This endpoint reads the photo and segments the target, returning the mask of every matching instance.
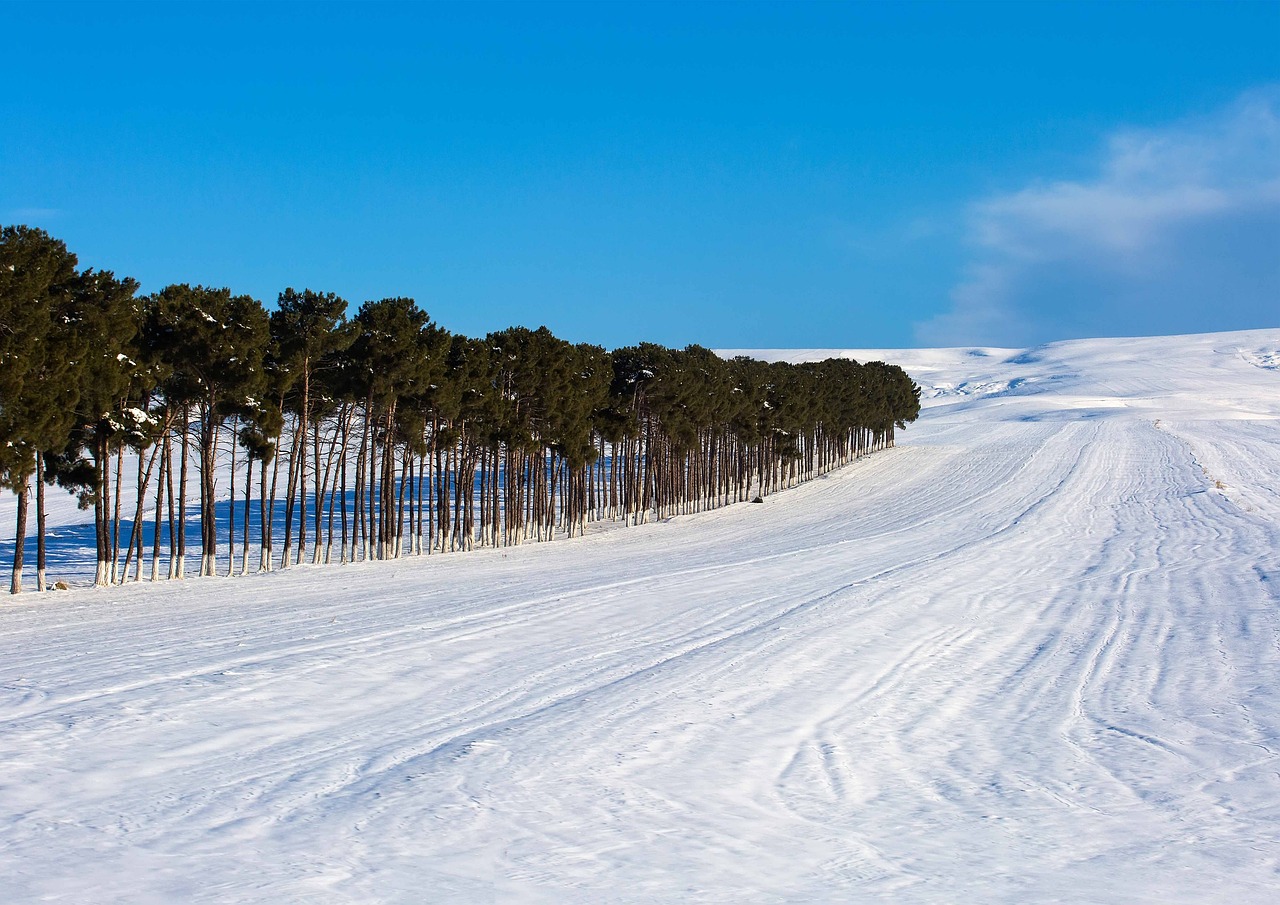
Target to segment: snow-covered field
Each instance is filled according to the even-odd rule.
[[[1280,900],[1280,329],[1204,336],[1066,342],[1029,350],[973,349],[842,354],[899,361],[924,388],[926,412],[892,450],[759,504],[519,549],[20,598],[0,604],[0,900],[79,902],[1232,902]]]

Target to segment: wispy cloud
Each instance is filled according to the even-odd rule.
[[[1092,180],[1047,182],[977,202],[970,207],[967,234],[974,255],[951,295],[951,311],[915,326],[918,340],[930,345],[957,344],[1023,345],[1070,337],[1193,332],[1280,325],[1280,88],[1253,91],[1215,115],[1186,120],[1161,129],[1124,131],[1110,137]]]

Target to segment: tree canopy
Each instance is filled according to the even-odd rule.
[[[234,573],[237,524],[247,572],[250,539],[259,542],[259,569],[316,563],[443,552],[572,536],[600,518],[634,523],[763,497],[894,443],[895,433],[919,415],[919,389],[899,367],[840,359],[795,365],[738,358],[726,361],[700,345],[674,349],[648,343],[615,350],[564,341],[545,328],[512,327],[478,339],[448,333],[410,297],[365,301],[349,320],[346,301],[331,293],[286,288],[269,314],[258,300],[220,288],[176,284],[139,298],[137,282],[105,271],[83,270],[64,244],[39,230],[17,226],[0,230],[0,478],[20,499],[13,588],[20,590],[27,493],[36,477],[43,587],[43,489],[49,481],[75,491],[95,512],[98,584],[140,579],[146,544],[151,543],[151,577],[183,578],[189,519],[198,524],[201,574]],[[192,464],[198,475],[198,502],[190,513],[187,489]],[[283,550],[274,551],[276,531],[284,533]]]

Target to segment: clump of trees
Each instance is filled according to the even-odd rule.
[[[185,578],[189,524],[198,527],[199,575],[247,573],[256,544],[256,570],[439,553],[573,537],[603,518],[633,524],[760,498],[894,443],[894,432],[919,416],[919,388],[895,365],[838,359],[795,365],[718,357],[699,345],[677,350],[647,343],[615,350],[563,341],[546,329],[512,328],[477,339],[448,333],[408,298],[367,301],[348,319],[348,302],[332,294],[286,288],[269,314],[258,300],[217,288],[176,284],[142,297],[134,280],[79,267],[66,245],[38,229],[13,225],[0,230],[0,481],[18,497],[11,592],[22,591],[31,494],[36,498],[36,587],[46,589],[46,488],[55,485],[78,495],[81,507],[94,509],[97,584]],[[199,505],[192,511],[187,490],[196,481]]]

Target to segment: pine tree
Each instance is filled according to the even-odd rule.
[[[305,555],[307,523],[306,490],[307,446],[308,431],[319,417],[324,396],[315,392],[315,374],[334,368],[341,353],[355,340],[355,330],[348,327],[346,319],[347,302],[332,293],[322,294],[305,288],[301,293],[289,287],[279,295],[277,310],[269,317],[276,371],[285,377],[286,405],[294,416],[294,426],[288,496],[286,500],[285,545],[281,565],[286,568],[292,556],[294,510],[298,510],[299,540],[298,559]],[[321,481],[319,461],[313,463],[316,559],[320,553]],[[318,453],[318,434],[313,452]]]
[[[230,290],[183,285],[170,285],[147,301],[145,327],[149,345],[173,371],[167,394],[185,410],[187,424],[191,410],[196,414],[195,431],[200,465],[201,575],[214,575],[217,548],[215,471],[217,445],[224,420],[236,412],[249,412],[266,386],[263,361],[269,337],[268,316],[258,301],[247,296],[232,296]]]
[[[62,242],[40,230],[23,226],[10,226],[0,229],[0,481],[18,496],[16,533],[10,593],[21,593],[30,481],[34,474],[39,482],[44,480],[43,455],[64,445],[72,427],[79,386],[71,376],[83,348],[65,324],[78,262]]]
[[[397,459],[397,413],[400,402],[428,389],[434,372],[443,373],[443,361],[448,345],[448,334],[433,323],[411,298],[390,298],[363,303],[357,314],[358,335],[346,354],[352,364],[347,370],[354,391],[361,396],[365,416],[356,486],[357,514],[362,530],[365,557],[389,558],[394,551],[394,536],[397,529],[395,499],[395,467]]]
[[[94,507],[97,556],[95,584],[106,585],[116,579],[119,513],[112,506],[111,489],[119,496],[119,486],[111,479],[111,457],[120,458],[126,445],[139,452],[154,440],[156,423],[148,409],[148,398],[157,378],[140,345],[141,304],[136,297],[137,283],[129,278],[118,279],[111,273],[88,270],[75,281],[67,324],[84,345],[75,374],[79,387],[79,401],[75,409],[76,427],[54,468],[62,486],[79,491],[82,505]]]

